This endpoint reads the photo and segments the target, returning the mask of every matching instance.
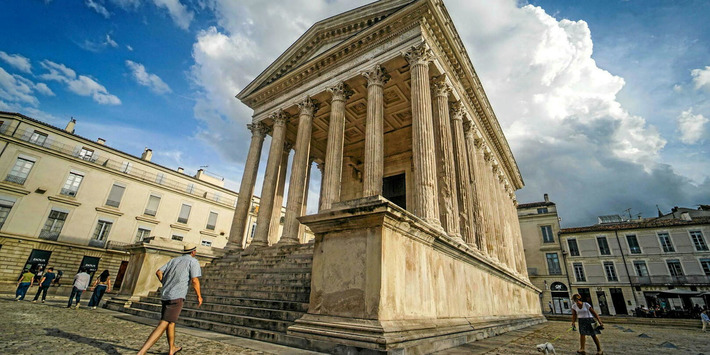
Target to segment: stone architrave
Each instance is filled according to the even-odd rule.
[[[465,114],[465,109],[461,103],[457,102],[453,106],[450,114],[452,127],[452,137],[457,179],[456,178],[458,193],[458,204],[460,219],[461,233],[466,243],[482,251],[486,251],[477,240],[480,229],[478,229],[475,209],[477,208],[476,197],[472,189],[475,184],[472,179],[470,166],[473,162],[469,161],[466,145],[463,121]]]
[[[367,110],[365,128],[364,166],[363,181],[363,197],[382,195],[382,188],[384,168],[384,131],[383,133],[384,108],[383,87],[390,78],[385,69],[381,65],[375,65],[371,70],[361,74],[368,80],[367,88],[368,92],[367,101]]]
[[[320,210],[325,210],[331,208],[332,204],[340,200],[340,194],[342,169],[345,122],[345,101],[354,93],[346,84],[341,82],[335,86],[328,89],[332,96],[325,162],[325,170],[323,173],[322,181]]]
[[[269,245],[272,245],[278,242],[280,235],[279,231],[281,223],[281,211],[283,203],[285,188],[285,183],[288,165],[288,159],[292,145],[290,143],[286,142],[283,149],[283,154],[281,160],[281,164],[279,168],[277,188],[273,206],[269,232]]]
[[[268,236],[275,197],[278,175],[282,157],[286,131],[285,126],[288,118],[285,112],[279,111],[271,116],[273,122],[272,139],[270,147],[260,201],[260,207],[257,222],[256,230],[250,246],[255,247],[261,247],[268,246]]]
[[[458,188],[456,171],[464,167],[455,164],[451,122],[449,114],[449,95],[450,89],[445,74],[432,78],[432,91],[434,95],[435,105],[433,126],[436,145],[437,166],[440,217],[443,228],[450,236],[463,242],[459,219]]]
[[[298,233],[300,224],[297,218],[301,216],[305,194],[305,186],[307,175],[307,168],[309,165],[309,156],[314,113],[317,111],[319,106],[317,102],[309,97],[307,97],[298,104],[299,110],[299,121],[296,141],[289,186],[286,209],[286,213],[283,232],[279,244],[299,244]]]
[[[433,226],[441,228],[439,217],[439,207],[437,195],[436,158],[434,143],[434,136],[429,76],[429,64],[433,59],[433,54],[425,42],[411,48],[403,54],[410,66],[411,82],[412,128],[412,145],[414,185],[414,214]]]
[[[242,248],[245,242],[247,225],[247,219],[252,200],[257,173],[264,140],[268,130],[266,126],[260,122],[247,125],[248,129],[252,132],[252,136],[241,182],[239,192],[238,199],[230,231],[229,240],[230,245]]]

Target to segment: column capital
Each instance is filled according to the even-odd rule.
[[[253,136],[261,138],[264,138],[267,133],[269,132],[269,128],[264,124],[261,122],[257,122],[255,123],[247,124],[247,128],[251,131]]]
[[[462,101],[457,101],[450,105],[452,106],[451,107],[450,111],[451,120],[461,120],[463,121],[466,114],[465,106],[460,102]],[[464,131],[467,132],[470,128],[469,122],[467,119],[463,124]]]
[[[432,90],[436,96],[442,96],[447,97],[451,91],[451,87],[449,85],[446,81],[446,74],[442,74],[431,78],[431,84]]]
[[[303,115],[303,114],[311,116],[315,114],[315,112],[317,112],[320,107],[320,105],[317,100],[312,99],[310,96],[306,96],[302,101],[297,104],[299,111],[299,113]]]
[[[327,89],[327,91],[331,93],[332,97],[332,101],[345,101],[349,99],[354,93],[354,91],[350,89],[348,85],[343,82],[340,82],[334,86]]]
[[[434,56],[431,50],[428,45],[424,41],[422,43],[412,47],[405,52],[402,53],[403,57],[407,60],[410,66],[423,65],[427,65],[433,60]]]
[[[270,115],[270,117],[274,122],[274,126],[279,125],[285,125],[287,120],[289,119],[289,115],[284,111],[280,109]]]
[[[378,64],[368,71],[366,71],[361,74],[367,79],[367,84],[368,86],[372,85],[376,85],[383,86],[390,80],[391,76],[387,72],[381,65]]]
[[[484,158],[486,162],[493,163],[494,158],[490,149],[487,145],[484,144],[482,147],[484,155]]]

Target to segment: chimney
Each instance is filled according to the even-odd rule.
[[[98,144],[104,145],[106,141],[106,140],[102,138],[98,138],[97,141]]]
[[[549,197],[547,193],[545,193],[544,196],[544,201],[546,202],[550,202],[549,199]]]
[[[184,173],[184,169],[182,167],[178,167],[177,170],[178,173]]]
[[[152,150],[146,147],[144,150],[144,151],[141,156],[141,159],[147,161],[151,161],[152,157]]]
[[[76,120],[72,117],[65,127],[65,131],[72,134],[76,131],[75,130]]]

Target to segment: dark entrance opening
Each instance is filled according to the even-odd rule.
[[[29,269],[31,272],[36,273],[40,266],[43,270],[47,265],[49,260],[52,253],[51,251],[33,249],[24,267],[25,269]]]
[[[623,294],[621,288],[610,288],[610,295],[617,315],[627,315],[628,312]]]
[[[393,203],[406,210],[406,175],[403,173],[400,174],[391,176],[383,178],[383,196]]]
[[[118,272],[115,278],[114,286],[113,288],[117,290],[120,289],[128,265],[128,261],[122,261],[119,268]]]
[[[607,299],[604,291],[598,291],[596,292],[600,310],[601,311],[601,315],[610,315],[608,305]]]
[[[94,276],[94,275],[98,269],[100,258],[96,257],[84,256],[80,265],[80,269],[85,267],[86,272],[90,274],[92,281]]]
[[[581,297],[582,301],[585,302],[589,303],[591,306],[592,302],[591,295],[589,288],[578,288],[578,292]]]

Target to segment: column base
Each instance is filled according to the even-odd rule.
[[[275,244],[275,246],[279,246],[296,245],[301,244],[298,239],[284,238],[283,236],[279,241],[279,242]]]

